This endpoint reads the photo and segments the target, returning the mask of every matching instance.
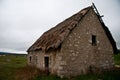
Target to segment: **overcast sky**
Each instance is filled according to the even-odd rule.
[[[71,16],[79,11],[83,8],[88,7],[86,6],[91,6],[91,3],[94,2],[97,8],[101,15],[104,15],[103,19],[105,23],[108,27],[112,34],[114,38],[117,43],[117,47],[119,47],[120,49],[120,0],[0,0],[0,51],[20,52],[24,52],[41,36],[44,32],[52,27],[53,27],[62,21]]]

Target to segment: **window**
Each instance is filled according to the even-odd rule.
[[[96,36],[94,35],[92,35],[92,44],[93,46],[97,45],[97,43]]]
[[[30,55],[29,60],[30,64],[31,62],[32,57]]]

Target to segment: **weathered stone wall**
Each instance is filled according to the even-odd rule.
[[[28,63],[29,65],[34,66],[42,70],[45,70],[45,66],[44,57],[47,57],[45,56],[49,57],[49,70],[51,74],[57,74],[57,73],[59,66],[60,60],[61,60],[59,55],[60,53],[60,51],[54,51],[56,52],[52,51],[46,53],[41,51],[32,51],[34,52],[29,52],[27,57]],[[31,60],[30,62],[30,58],[31,56]]]
[[[50,52],[51,61],[50,59],[51,63],[49,64],[51,64],[50,69],[51,74],[57,74],[58,72],[59,66],[61,61],[60,52],[61,51],[58,51],[54,52]],[[48,54],[49,54],[49,53],[48,52]]]
[[[44,68],[44,53],[41,51],[32,51],[34,52],[29,52],[27,57],[28,63],[29,65],[38,67],[39,68],[43,70]],[[31,60],[30,62],[30,58],[31,56]]]
[[[55,51],[51,51],[46,53],[41,51],[37,51],[29,52],[28,57],[28,64],[31,65],[36,66],[39,68],[44,70],[45,68],[44,58],[45,56],[49,56],[49,69],[52,74],[56,74],[62,77],[65,76],[74,76],[82,74],[85,74],[92,70],[95,70],[92,68],[98,68],[102,70],[103,69],[108,69],[113,68],[114,64],[113,59],[113,50],[108,38],[105,33],[105,32],[102,27],[102,26],[93,10],[91,9],[80,22],[74,30],[73,29],[67,38],[66,38],[62,44],[61,49],[62,50]],[[92,35],[96,35],[96,41],[97,39],[96,45],[92,45]],[[30,55],[31,57],[31,62],[30,59]]]
[[[91,9],[80,22],[77,26],[69,35],[63,43],[62,45],[61,52],[61,59],[62,63],[59,67],[61,68],[58,71],[58,75],[63,76],[73,76],[81,74],[85,74],[90,71],[91,66],[92,68],[95,67],[101,69],[109,69],[113,67],[114,66],[113,57],[113,50],[108,38],[105,33],[105,32],[102,27],[102,26],[97,17],[92,9]],[[96,46],[93,46],[92,43],[92,35],[96,35],[97,42]]]

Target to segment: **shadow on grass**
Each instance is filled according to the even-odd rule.
[[[99,74],[93,74],[81,75],[74,77],[71,79],[69,80],[120,80],[120,69],[116,69],[118,68],[115,69],[110,71],[105,71]]]
[[[27,67],[22,68],[19,70],[18,71],[16,74],[16,76],[15,80],[120,80],[120,69],[117,68],[113,70],[109,71],[105,71],[101,73],[97,74],[93,74],[81,75],[75,77],[65,78],[61,78],[55,75],[47,75],[45,72],[38,69],[34,67],[29,66],[25,66]]]

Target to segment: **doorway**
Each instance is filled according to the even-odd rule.
[[[45,63],[44,62],[45,68],[46,75],[47,74],[49,74],[49,57],[47,56],[48,57],[44,57],[44,61]]]

